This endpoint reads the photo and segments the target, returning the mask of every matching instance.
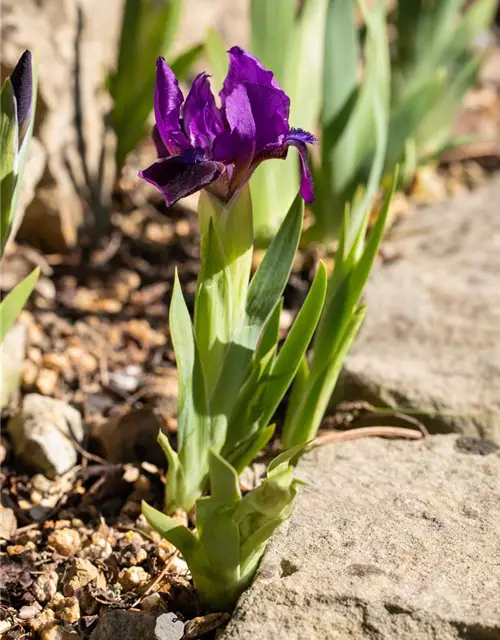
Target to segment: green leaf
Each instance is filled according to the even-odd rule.
[[[239,486],[238,477],[233,467],[220,455],[215,450],[210,450],[210,481],[211,495],[213,499],[228,504],[232,502],[237,502],[241,497]]]
[[[365,312],[365,307],[360,307],[351,317],[347,327],[339,342],[339,348],[333,352],[329,361],[320,369],[319,364],[315,366],[308,380],[307,390],[303,397],[300,407],[296,407],[296,413],[292,414],[288,411],[282,437],[283,446],[287,448],[304,445],[315,437],[320,425],[333,391],[344,361],[362,322]]]
[[[230,272],[220,238],[214,226],[213,218],[210,218],[208,231],[204,242],[202,263],[198,281],[195,302],[195,333],[207,387],[207,394],[210,395],[217,378],[230,338],[232,330],[232,285]]]
[[[295,458],[303,452],[307,444],[308,443],[304,442],[287,449],[273,459],[270,463],[267,470],[267,477],[271,477],[276,474],[282,473],[292,462]]]
[[[290,99],[290,121],[292,125],[311,131],[316,128],[320,112],[323,89],[323,74],[325,39],[325,24],[327,9],[327,0],[306,0],[300,16],[292,33],[292,45],[286,52],[286,62],[284,84],[284,88]]]
[[[276,350],[279,337],[279,333],[281,313],[283,306],[283,299],[281,298],[276,305],[274,310],[268,320],[259,342],[254,358],[256,362],[260,361],[265,356],[273,349]]]
[[[304,396],[307,390],[307,383],[309,376],[309,367],[306,353],[302,358],[293,383],[287,406],[287,415],[293,416],[298,410]]]
[[[4,298],[0,304],[0,343],[2,342],[6,334],[14,324],[20,312],[34,289],[40,273],[40,269],[36,268],[24,279]]]
[[[327,94],[329,107],[334,117],[324,123],[323,136],[325,142],[322,155],[322,165],[319,179],[318,198],[314,208],[317,231],[312,230],[308,235],[326,241],[337,237],[346,204],[351,201],[357,188],[361,185],[366,185],[366,202],[377,187],[385,144],[387,123],[389,114],[390,64],[384,2],[378,0],[370,11],[365,7],[365,3],[359,0],[365,19],[367,32],[364,56],[366,63],[362,83],[358,91],[353,90],[355,78],[346,79],[344,90],[337,103],[332,97],[332,91],[337,89],[337,83],[333,83]],[[352,40],[352,15],[345,7],[333,6],[328,25],[334,32],[327,34],[327,42],[332,43],[350,34],[347,39]],[[349,234],[356,233],[363,211],[360,207],[353,219],[353,230],[349,230]],[[352,43],[348,51],[348,71],[352,73],[353,58],[356,48]],[[342,18],[342,23],[333,21],[335,17]],[[340,37],[339,31],[346,35]]]
[[[209,60],[211,73],[214,80],[214,86],[217,92],[222,88],[223,82],[227,74],[229,62],[228,55],[226,51],[226,46],[223,40],[213,28],[209,28],[206,35],[205,50]]]
[[[460,20],[459,26],[455,29],[446,49],[444,50],[442,58],[443,62],[449,61],[460,57],[474,46],[474,41],[482,30],[486,30],[490,25],[494,15],[497,4],[496,0],[475,0],[466,11]]]
[[[324,264],[320,262],[315,278],[305,301],[298,314],[272,369],[270,378],[265,381],[265,394],[262,404],[262,424],[265,425],[269,422],[296,374],[302,359],[316,328],[324,304],[327,282],[327,276]]]
[[[301,232],[303,215],[303,200],[298,193],[283,223],[268,249],[249,287],[247,299],[245,324],[242,331],[247,336],[243,342],[254,347],[261,332],[269,316],[276,305],[282,294],[291,271]]]
[[[376,256],[386,223],[391,199],[398,177],[396,172],[381,211],[367,242],[362,250],[364,226],[361,227],[349,253],[344,255],[343,240],[337,255],[337,263],[329,284],[327,299],[314,342],[312,359],[308,377],[302,381],[300,397],[294,390],[293,399],[286,416],[282,439],[283,445],[287,448],[307,441],[315,437],[333,391],[344,360],[362,321],[365,309],[359,307],[359,301]]]
[[[262,63],[268,69],[273,71],[279,83],[283,85],[285,68],[285,64],[290,53],[289,45],[293,31],[295,16],[295,4],[289,0],[274,0],[270,2],[266,0],[250,0],[251,42],[251,51]]]
[[[283,292],[291,270],[301,231],[303,214],[303,203],[300,195],[298,195],[252,280],[248,292],[244,318],[231,340],[210,404],[211,415],[215,416],[214,421],[218,436],[212,441],[222,446],[226,438],[228,423],[240,389],[244,381],[260,336],[271,314],[275,308]]]
[[[256,439],[260,439],[259,432],[268,425],[261,420],[262,414],[263,402],[267,384],[270,378],[270,374],[275,355],[276,347],[268,352],[261,360],[251,362],[250,373],[238,394],[236,401],[231,412],[222,453],[238,471],[242,468],[240,459],[249,455],[249,451],[253,449]]]
[[[249,536],[247,540],[242,544],[240,554],[242,569],[246,571],[256,568],[263,553],[266,545],[272,535],[285,519],[280,516],[276,518],[268,520],[258,529]]]
[[[227,205],[223,205],[219,199],[204,190],[200,195],[198,210],[200,227],[202,256],[204,256],[210,219],[212,220],[217,237],[220,241],[224,257],[224,264],[229,270],[231,286],[231,296],[225,302],[229,305],[232,333],[239,326],[244,312],[246,297],[251,270],[253,246],[252,204],[249,187],[245,185],[236,196]]]
[[[12,225],[14,213],[13,202],[16,183],[17,169],[18,137],[17,109],[12,84],[7,77],[1,91],[0,130],[0,140],[1,144],[0,155],[0,195],[1,199],[0,206],[0,258],[3,253]]]
[[[238,526],[234,519],[234,508],[239,502],[241,498],[237,473],[215,450],[210,451],[210,478],[211,496],[197,501],[196,510],[196,519],[199,538],[208,557],[211,565],[217,572],[225,575],[226,580],[239,580],[239,552],[240,540]]]
[[[205,384],[190,317],[181,289],[177,273],[176,272],[169,316],[170,329],[179,375],[178,408],[178,442],[179,460],[184,473],[186,496],[171,496],[169,488],[167,484],[167,500],[170,505],[177,501],[177,506],[189,511],[192,507],[196,498],[202,494],[208,471],[208,452],[211,442]]]
[[[114,103],[111,120],[117,135],[116,159],[118,168],[122,166],[127,154],[135,148],[147,132],[147,119],[152,110],[155,79],[155,63],[158,56],[166,57],[175,37],[179,22],[182,8],[182,0],[168,0],[161,2],[154,0],[126,0],[120,37],[118,62],[116,72],[110,76],[108,84]]]
[[[455,34],[462,0],[439,0],[439,2],[429,2],[425,0],[401,0],[398,4],[397,18],[398,38],[398,49],[396,82],[395,87],[398,100],[405,99],[416,92],[417,88],[443,61],[443,53],[448,47]]]
[[[181,552],[188,563],[194,569],[199,563],[197,558],[201,553],[201,544],[194,534],[185,527],[169,516],[159,511],[143,501],[142,504],[142,513],[150,525],[164,538],[173,544]]]
[[[455,73],[453,77],[447,77],[442,89],[440,99],[429,111],[425,113],[419,127],[415,132],[415,137],[420,147],[428,153],[433,149],[444,145],[450,136],[453,123],[461,105],[464,94],[473,83],[482,60],[481,56],[470,56],[464,62],[462,68]]]
[[[392,111],[389,126],[389,135],[384,169],[384,173],[392,170],[403,155],[406,142],[409,138],[413,137],[428,113],[439,99],[446,79],[442,70],[437,70],[433,75],[427,78],[424,84],[418,87],[416,92],[398,104]]]
[[[234,452],[232,458],[232,462],[237,472],[241,473],[245,467],[249,466],[257,456],[264,449],[271,439],[276,429],[275,425],[271,425],[260,429],[252,439],[248,439],[247,442],[243,443],[239,450]]]
[[[329,0],[325,27],[328,35],[325,39],[325,46],[322,117],[323,125],[327,126],[338,118],[357,90],[357,75],[359,56],[359,46],[355,15],[355,2],[346,2],[342,0]]]
[[[168,462],[167,475],[167,489],[165,492],[165,512],[170,513],[175,512],[179,505],[184,503],[184,498],[186,491],[184,473],[182,466],[180,464],[178,455],[171,446],[167,436],[160,430],[157,441],[166,457]]]

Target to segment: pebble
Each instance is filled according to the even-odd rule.
[[[81,636],[77,632],[69,631],[63,627],[54,622],[44,627],[40,635],[41,640],[80,640]]]
[[[184,622],[178,618],[176,614],[171,612],[160,615],[156,620],[154,632],[156,640],[181,640],[184,634]]]
[[[18,617],[22,620],[28,620],[34,617],[41,612],[40,604],[36,603],[31,605],[26,605],[20,608],[18,613]]]
[[[167,605],[159,593],[152,593],[141,600],[140,605],[141,610],[145,612],[158,613],[165,611]]]
[[[186,561],[177,555],[175,555],[170,559],[169,564],[170,570],[174,573],[181,575],[185,575],[189,574],[189,569]]]
[[[70,597],[65,597],[57,592],[52,600],[51,605],[55,611],[56,618],[71,625],[80,619],[80,607],[78,599],[74,596]]]
[[[130,483],[134,483],[139,478],[140,474],[140,470],[135,466],[130,465],[126,465],[124,471],[123,476],[122,476],[124,481]]]
[[[88,560],[80,558],[75,558],[71,566],[67,572],[64,578],[62,591],[65,596],[70,597],[75,595],[79,589],[94,581],[97,587],[102,588],[106,588],[106,581],[104,575]]]
[[[189,222],[186,220],[178,220],[175,224],[175,231],[178,237],[183,238],[189,236],[191,232]]]
[[[65,528],[54,530],[49,536],[47,541],[48,545],[55,549],[60,555],[66,556],[66,557],[75,553],[79,550],[81,543],[81,538],[79,533],[73,529]]]
[[[129,365],[122,371],[117,371],[110,374],[110,381],[115,388],[123,392],[132,393],[138,389],[140,382],[140,378],[142,374],[142,368],[137,365]]]
[[[76,464],[77,458],[77,453],[69,435],[79,441],[83,440],[84,434],[81,415],[76,409],[62,401],[36,394],[29,394],[24,397],[22,406],[8,424],[8,429],[12,437],[15,453],[31,466],[36,468],[49,477],[53,477],[64,474]]]
[[[35,382],[35,387],[42,395],[47,396],[53,396],[55,392],[59,375],[57,370],[50,369],[46,368],[42,368],[39,372],[37,378]]]
[[[24,386],[29,387],[33,387],[35,383],[38,376],[39,371],[39,367],[35,363],[30,360],[26,360],[23,364],[22,375],[22,381]]]
[[[144,346],[163,346],[166,342],[166,335],[152,329],[148,322],[146,320],[138,319],[132,319],[124,325],[125,332]]]
[[[80,347],[76,346],[70,346],[66,351],[67,356],[75,368],[85,374],[91,374],[97,369],[98,365],[97,359],[91,354]]]
[[[11,622],[7,620],[0,620],[0,637],[3,637],[3,634],[10,630],[12,626]]]
[[[6,547],[7,552],[10,557],[14,556],[19,555],[25,551],[25,546],[23,545],[18,544],[14,545],[10,545]]]
[[[57,591],[58,581],[59,580],[57,572],[52,571],[45,574],[39,575],[34,582],[32,586],[32,594],[39,603],[44,604],[53,598],[53,597]]]
[[[0,504],[0,538],[4,540],[9,540],[13,537],[16,532],[17,528],[17,520],[13,510],[10,508],[4,507]]]
[[[133,613],[129,611],[122,611],[116,610],[105,614],[100,620],[90,636],[90,640],[130,640],[133,638],[139,638],[142,640],[154,640],[155,619],[154,616],[144,613]]]
[[[112,554],[113,548],[110,541],[97,532],[91,535],[91,544],[83,548],[80,555],[86,559],[95,561],[98,560],[105,560]]]
[[[255,486],[255,473],[251,467],[247,466],[243,470],[239,477],[239,485],[242,492],[248,492],[252,490]]]
[[[28,624],[33,631],[38,632],[42,630],[46,625],[55,620],[55,614],[52,608],[45,608],[40,614],[35,617],[30,619]]]
[[[52,369],[56,371],[63,371],[69,367],[69,363],[66,357],[61,354],[51,352],[44,355],[43,358],[43,366],[49,369]]]
[[[119,572],[118,580],[125,592],[126,591],[133,591],[149,582],[151,575],[138,565],[133,567],[128,567]]]

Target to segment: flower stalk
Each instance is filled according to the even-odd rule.
[[[158,58],[154,106],[156,123],[153,136],[159,159],[139,174],[159,189],[170,206],[180,198],[202,189],[198,208],[201,240],[201,266],[197,284],[193,323],[176,277],[170,310],[170,328],[179,371],[178,439],[176,452],[165,435],[160,435],[159,440],[168,460],[165,509],[168,514],[180,508],[188,512],[208,488],[210,472],[210,453],[223,456],[239,473],[269,440],[275,429],[268,423],[293,379],[317,325],[326,293],[326,272],[321,264],[309,295],[286,342],[278,353],[278,325],[281,301],[298,245],[303,221],[303,200],[313,200],[313,187],[308,165],[307,143],[314,143],[314,136],[302,130],[291,128],[288,122],[290,101],[273,76],[259,61],[238,47],[229,50],[229,70],[219,95],[221,107],[217,107],[206,73],[197,76],[185,100],[173,73],[162,58]],[[254,277],[250,279],[254,241],[252,207],[248,182],[256,167],[265,160],[285,158],[290,146],[297,147],[302,180],[300,190]]]

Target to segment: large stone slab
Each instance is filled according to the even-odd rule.
[[[492,443],[453,435],[437,435],[421,441],[388,441],[368,439],[327,446],[308,455],[298,466],[297,474],[310,483],[299,496],[294,514],[270,541],[253,586],[242,596],[222,640],[343,640],[348,639],[413,640],[492,640],[500,636],[500,449]]]
[[[498,176],[469,196],[424,209],[405,219],[392,232],[386,246],[396,259],[378,267],[366,289],[367,317],[349,357],[335,395],[337,399],[363,399],[385,406],[411,407],[428,413],[424,421],[432,432],[459,432],[486,437],[500,442],[500,178]]]

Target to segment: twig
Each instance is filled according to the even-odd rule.
[[[367,427],[352,429],[347,431],[328,433],[318,437],[313,441],[312,446],[322,446],[326,444],[346,442],[345,441],[367,437],[407,438],[408,439],[420,439],[424,437],[422,433],[416,430],[398,427],[382,426]]]

